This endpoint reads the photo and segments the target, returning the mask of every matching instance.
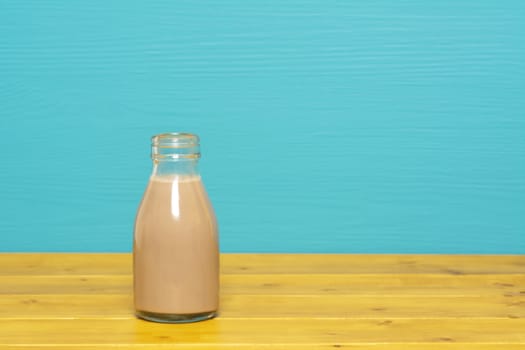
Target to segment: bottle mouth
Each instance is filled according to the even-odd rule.
[[[163,133],[153,136],[151,139],[152,150],[151,155],[152,159],[157,160],[195,159],[200,157],[199,137],[195,134],[189,133]]]

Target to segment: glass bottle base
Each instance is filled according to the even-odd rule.
[[[148,321],[164,323],[188,323],[202,321],[213,318],[217,315],[217,311],[211,311],[198,313],[186,314],[173,314],[157,313],[145,311],[136,310],[135,313],[137,317]]]

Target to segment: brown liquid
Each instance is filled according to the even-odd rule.
[[[134,239],[134,301],[136,310],[152,313],[182,315],[195,314],[216,311],[218,307],[219,273],[219,257],[216,219],[208,197],[199,176],[178,176],[180,177],[155,176],[151,178],[136,217]]]

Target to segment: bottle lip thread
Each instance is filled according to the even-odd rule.
[[[152,146],[177,148],[182,147],[186,147],[199,144],[199,139],[198,135],[190,133],[180,132],[182,133],[177,133],[164,133],[155,135],[151,137]]]
[[[170,133],[165,133],[154,135],[151,139],[151,145],[152,149],[151,156],[153,160],[188,159],[194,159],[200,157],[199,137],[196,134],[184,132],[174,132]]]

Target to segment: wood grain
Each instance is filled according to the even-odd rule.
[[[296,275],[278,274],[230,275],[226,274],[221,276],[221,292],[226,295],[233,294],[291,294],[295,295],[310,294],[333,295],[341,294],[352,295],[450,295],[454,296],[483,295],[523,295],[524,290],[525,276],[516,274],[508,275],[501,274],[487,275],[442,275],[406,274],[390,275],[372,274],[368,275],[336,274],[300,274]],[[44,276],[0,276],[0,294],[92,294],[96,293],[107,294],[129,294],[132,289],[132,275],[106,275]]]
[[[92,320],[84,319],[62,320],[0,320],[0,344],[99,344],[143,344],[160,343],[193,344],[202,346],[218,344],[242,345],[275,343],[280,344],[296,343],[325,344],[378,343],[460,342],[473,343],[506,343],[523,344],[523,330],[525,326],[525,319],[467,319],[459,321],[455,319],[419,319],[415,320],[363,319],[280,319],[220,319],[199,323],[174,326],[165,324],[157,324],[134,319],[114,320]]]
[[[398,295],[394,296],[324,295],[300,295],[242,294],[222,295],[220,302],[221,308],[220,319],[239,318],[270,318],[353,319],[369,318],[410,319],[447,318],[525,318],[525,292],[523,295],[507,296],[440,296],[414,296]],[[82,294],[78,295],[68,294],[30,294],[26,295],[2,295],[0,299],[0,319],[133,319],[133,302],[131,294]]]
[[[207,345],[206,348],[212,348],[216,350],[229,350],[233,348],[240,349],[252,349],[271,350],[282,349],[293,350],[308,349],[306,350],[316,349],[333,350],[339,348],[355,350],[463,350],[525,350],[525,345],[500,342],[491,344],[469,343],[456,343],[443,341],[443,342],[392,343],[384,344],[373,343],[365,344],[348,343],[343,345],[338,343],[330,344],[284,344],[280,343],[264,344],[251,344],[247,345],[239,344],[232,344],[220,345],[222,344]],[[169,349],[173,348],[172,344],[158,344],[103,344],[104,349],[119,349],[130,350],[135,349],[146,350]],[[68,344],[64,345],[56,344],[52,348],[61,349],[70,349],[99,350],[102,346],[94,345],[88,345]],[[8,349],[27,350],[50,350],[48,345],[18,345],[1,345]],[[175,348],[183,350],[192,350],[200,348],[193,344],[177,344]]]
[[[230,349],[323,349],[346,348],[360,350],[415,349],[436,350],[525,350],[525,276],[522,256],[445,256],[325,255],[235,254],[222,256],[223,270],[221,277],[221,311],[218,318],[204,322],[182,325],[157,324],[136,319],[133,312],[129,254],[0,254],[0,347],[8,349],[97,349],[106,348],[135,349]]]
[[[341,273],[364,274],[409,274],[413,273],[422,274],[449,274],[453,275],[474,274],[525,274],[525,255],[389,255],[311,254],[230,254],[221,254],[221,274],[334,274]],[[127,253],[123,254],[103,254],[59,253],[52,254],[40,253],[16,253],[14,254],[0,254],[0,275],[103,275],[107,274],[116,275],[131,275],[131,255]]]

